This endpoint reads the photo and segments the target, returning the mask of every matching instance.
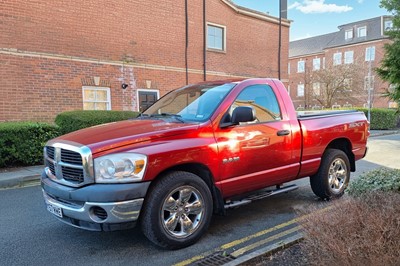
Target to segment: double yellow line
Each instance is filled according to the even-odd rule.
[[[174,266],[184,266],[188,265],[205,258],[215,253],[219,252],[223,253],[227,250],[242,244],[256,238],[261,237],[272,232],[276,231],[294,224],[302,221],[307,218],[311,214],[309,214],[299,217],[273,227],[242,238],[228,243],[221,246],[210,251],[208,251],[196,256],[178,263],[174,264]],[[232,253],[229,254],[236,258],[242,255],[249,251],[257,248],[268,243],[296,232],[300,230],[300,226],[296,226],[279,233],[258,241],[242,248],[236,250]],[[320,212],[325,212],[331,208],[329,206],[318,210],[313,213]]]
[[[176,266],[183,266],[188,265],[204,258],[208,256],[217,252],[222,252],[244,243],[272,232],[286,227],[296,223],[300,221],[300,220],[305,218],[297,218],[270,228],[242,238],[223,245],[213,250],[206,252],[183,261],[173,265]],[[235,257],[238,257],[243,254],[260,246],[295,232],[299,230],[299,226],[295,227],[277,234],[244,247],[237,250],[230,254]]]

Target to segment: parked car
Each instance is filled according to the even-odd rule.
[[[346,111],[297,115],[292,102],[283,84],[275,79],[249,79],[247,80],[206,82],[180,88],[167,94],[144,112],[136,119],[106,124],[81,130],[50,140],[44,149],[45,167],[41,180],[45,202],[49,211],[62,221],[73,226],[93,231],[107,231],[130,228],[139,222],[143,232],[152,242],[164,248],[175,249],[186,247],[196,242],[207,230],[213,213],[224,213],[226,209],[248,203],[254,200],[295,189],[296,185],[284,186],[287,182],[310,176],[311,188],[316,195],[324,199],[341,197],[349,181],[350,175],[356,168],[355,162],[365,156],[367,139],[369,135],[367,120],[362,112]]]

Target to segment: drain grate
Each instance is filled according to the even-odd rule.
[[[223,265],[234,260],[236,258],[232,256],[221,251],[210,255],[202,259],[196,263],[195,264],[195,265],[202,266],[212,266]]]

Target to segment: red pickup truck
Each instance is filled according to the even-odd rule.
[[[185,247],[196,242],[207,230],[213,213],[224,213],[226,209],[248,203],[254,200],[295,189],[296,185],[284,186],[286,182],[309,176],[312,190],[318,196],[324,199],[340,197],[348,184],[351,171],[355,171],[355,161],[365,157],[368,134],[368,123],[363,112],[346,111],[298,116],[289,95],[281,82],[275,79],[250,79],[238,81],[205,82],[184,87],[167,94],[135,119],[92,127],[71,133],[49,141],[44,148],[45,168],[41,180],[45,202],[49,211],[62,221],[73,226],[93,231],[107,231],[130,228],[139,222],[143,232],[152,242],[164,248],[175,249]]]

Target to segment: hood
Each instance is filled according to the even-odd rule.
[[[192,132],[198,128],[199,124],[192,124],[171,122],[166,120],[143,120],[137,119],[104,124],[80,130],[64,135],[52,140],[52,142],[65,141],[78,143],[89,147],[94,154],[116,148],[154,140]]]

